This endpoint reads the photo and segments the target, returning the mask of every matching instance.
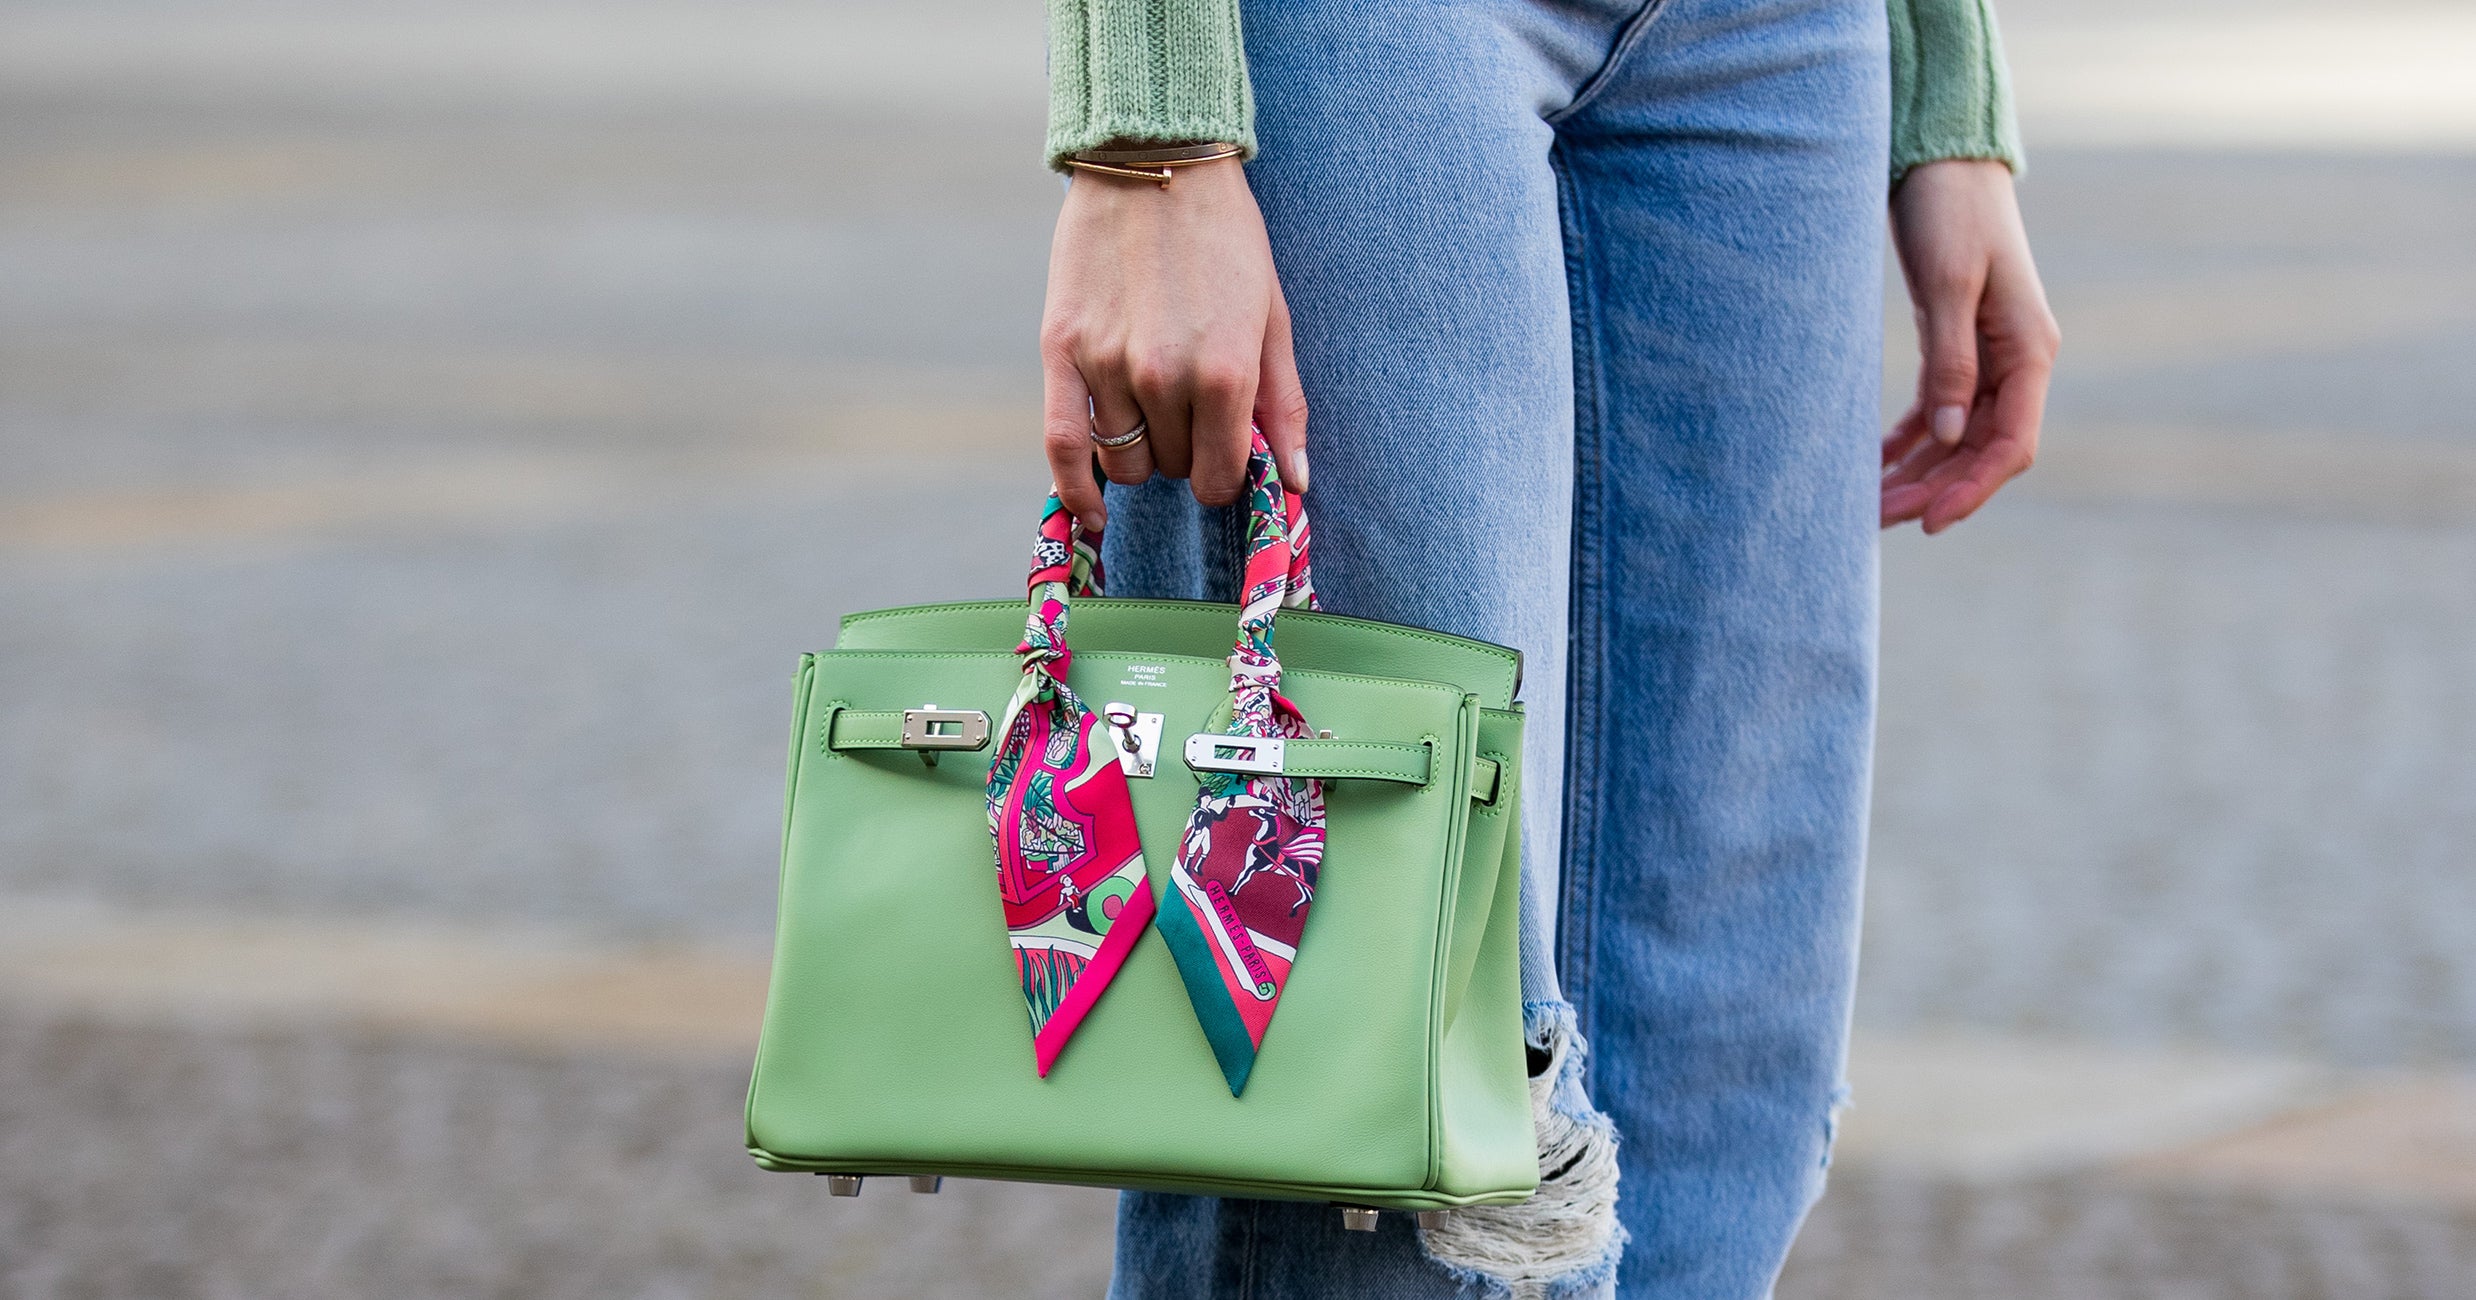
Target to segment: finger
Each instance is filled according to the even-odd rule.
[[[1887,528],[1922,518],[1935,498],[1950,484],[1966,474],[1981,452],[1982,436],[1969,435],[1958,445],[1946,444],[1927,435],[1919,412],[1912,410],[1904,432],[1895,435],[1910,444],[1898,462],[1886,469],[1881,479],[1880,526]]]
[[[1138,485],[1153,477],[1155,466],[1148,432],[1145,437],[1127,445],[1114,448],[1100,445],[1097,440],[1092,441],[1091,449],[1098,459],[1103,473],[1110,481],[1124,485]],[[1100,416],[1096,403],[1090,427],[1114,437],[1131,431],[1134,427],[1134,419],[1115,422]]]
[[[1247,460],[1253,447],[1249,421],[1258,395],[1258,362],[1252,356],[1236,362],[1208,364],[1198,369],[1193,410],[1191,492],[1204,505],[1219,506],[1237,502],[1245,488]]]
[[[1920,344],[1922,353],[1917,406],[1924,413],[1926,427],[1937,440],[1947,445],[1957,444],[1965,433],[1969,411],[1976,397],[1979,380],[1978,308],[1985,288],[1985,270],[1981,265],[1968,273],[1939,277],[1924,287],[1924,299],[1920,306]]]
[[[1961,447],[1939,441],[1920,433],[1910,439],[1910,446],[1901,459],[1886,469],[1882,477],[1883,486],[1887,488],[1920,482],[1962,451]]]
[[[1044,353],[1044,449],[1059,499],[1086,529],[1102,529],[1106,521],[1106,507],[1097,480],[1093,477],[1089,429],[1091,396],[1082,373],[1062,354]]]
[[[1136,484],[1149,480],[1159,467],[1155,449],[1157,431],[1133,392],[1121,357],[1101,352],[1087,359],[1083,367],[1090,381],[1093,398],[1090,429],[1096,429],[1102,436],[1117,437],[1133,431],[1139,424],[1146,426],[1146,437],[1133,445],[1112,450],[1092,445],[1109,480],[1123,484]]]
[[[2024,364],[2004,374],[1982,421],[1986,429],[1987,444],[1962,476],[1941,486],[1921,518],[1927,533],[1937,533],[1974,513],[2008,482],[2031,467],[2037,455],[2050,368],[2044,363]]]
[[[1889,528],[1921,517],[1933,497],[1933,491],[1918,483],[1885,488],[1881,495],[1880,510],[1880,527]]]
[[[1165,355],[1130,357],[1126,373],[1129,396],[1148,423],[1151,457],[1160,474],[1173,478],[1188,478],[1191,472],[1191,377],[1183,366]],[[1117,431],[1113,426],[1104,425],[1104,430]]]
[[[1923,517],[1932,503],[1952,486],[1965,480],[1979,463],[1985,447],[1972,441],[1953,448],[1928,438],[1911,458],[1883,479],[1881,510],[1885,527]]]
[[[1927,436],[1921,411],[1914,408],[1897,422],[1885,436],[1882,445],[1882,464],[1887,471],[1896,465],[1918,448],[1919,442]]]
[[[1304,494],[1310,487],[1306,442],[1308,407],[1295,361],[1289,312],[1277,286],[1267,322],[1258,388],[1253,403],[1253,419],[1265,434],[1286,488]]]
[[[1103,475],[1111,482],[1131,486],[1147,482],[1155,475],[1156,465],[1150,450],[1149,436],[1130,445],[1116,448],[1093,446]]]
[[[1971,447],[1963,449],[1936,466],[1933,470],[1915,479],[1913,485],[1925,488],[1932,493],[1939,494],[1950,487],[1969,478],[1980,470],[1991,447]]]
[[[2003,439],[1990,444],[1972,459],[1965,472],[1953,475],[1948,481],[1920,485],[1934,494],[1921,513],[1921,526],[1928,535],[1935,534],[1966,518],[1991,499],[1995,492],[2013,477],[2028,468],[2033,458],[2027,448],[2015,439]]]

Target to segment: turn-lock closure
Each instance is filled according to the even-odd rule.
[[[1187,766],[1194,771],[1333,780],[1365,779],[1424,786],[1432,779],[1433,745],[1423,741],[1414,743],[1311,738],[1250,737],[1201,732],[1188,738],[1183,749]]]
[[[835,707],[824,725],[823,746],[830,750],[902,749],[917,753],[925,764],[934,767],[939,753],[949,751],[975,751],[988,747],[992,727],[986,711],[942,709],[930,704],[915,709],[871,711]]]
[[[1184,747],[1184,759],[1189,768],[1196,771],[1265,776],[1284,775],[1285,738],[1199,733],[1189,736]]]
[[[901,747],[922,750],[977,750],[989,743],[990,721],[987,713],[976,710],[951,710],[929,706],[901,711]]]

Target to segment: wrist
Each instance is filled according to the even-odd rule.
[[[1253,198],[1242,168],[1233,159],[1179,169],[1176,181],[1165,189],[1152,179],[1126,178],[1091,171],[1075,170],[1064,203],[1078,223],[1091,223],[1128,230],[1190,228],[1199,222],[1210,226],[1253,208]]]
[[[1096,147],[1076,151],[1063,156],[1060,162],[1075,172],[1132,181],[1147,181],[1166,191],[1180,170],[1197,169],[1226,161],[1235,162],[1243,159],[1245,149],[1241,144],[1222,140],[1206,140],[1197,142],[1171,143],[1148,142],[1132,147]]]

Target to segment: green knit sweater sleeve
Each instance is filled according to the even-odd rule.
[[[1237,0],[1047,0],[1050,110],[1045,153],[1051,169],[1064,171],[1064,156],[1116,139],[1162,142],[1221,140],[1238,144],[1247,158],[1254,156],[1253,103],[1242,44]]]
[[[1229,140],[1254,156],[1253,103],[1241,35],[1238,0],[1047,0],[1050,112],[1046,143],[1047,165],[1062,172],[1066,155],[1116,139],[1147,141]],[[1888,0],[1892,96],[1891,179],[1922,163],[1950,157],[2002,160],[2017,173],[2023,165],[2006,65],[1990,0]]]
[[[1887,0],[1891,48],[1892,126],[1890,174],[1894,183],[1913,166],[1944,159],[1971,158],[2001,160],[2017,174],[2023,166],[2008,71],[1990,0]]]

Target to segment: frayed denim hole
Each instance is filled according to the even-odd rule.
[[[1537,1300],[1595,1300],[1609,1293],[1628,1235],[1617,1213],[1617,1136],[1610,1120],[1592,1106],[1580,1080],[1587,1049],[1575,1027],[1573,1007],[1561,1000],[1526,1000],[1523,1006],[1533,1127],[1540,1144],[1540,1188],[1530,1200],[1509,1205],[1468,1207],[1454,1212],[1440,1226],[1419,1230],[1423,1253],[1460,1284],[1490,1298],[1516,1295]]]

